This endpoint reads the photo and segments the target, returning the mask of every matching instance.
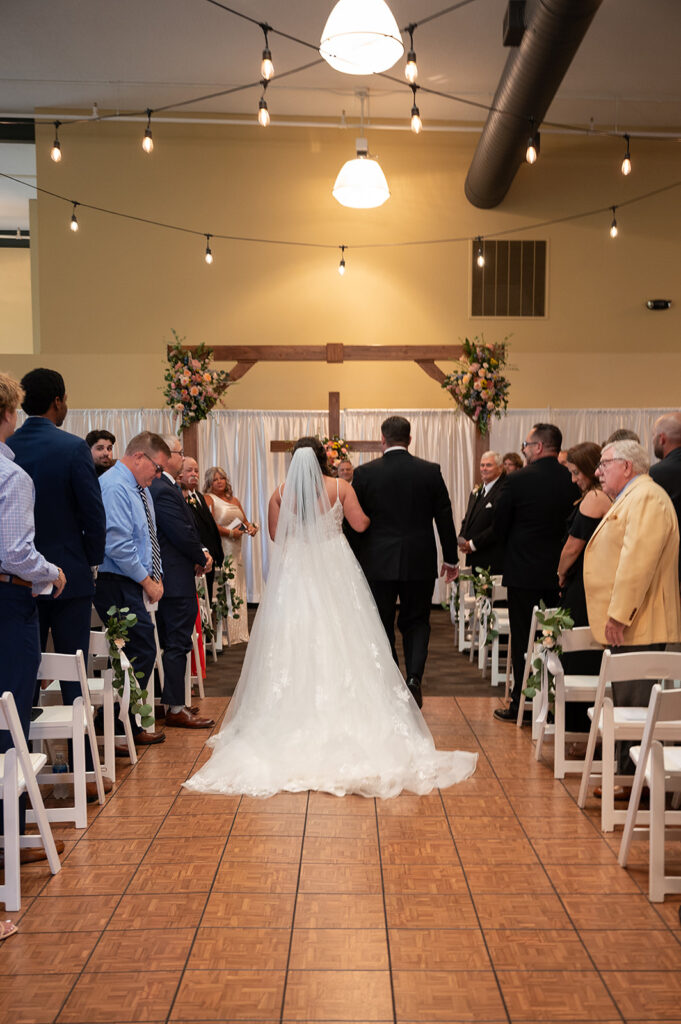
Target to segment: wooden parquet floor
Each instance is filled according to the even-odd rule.
[[[435,694],[439,687],[456,687],[451,637],[443,628],[441,638],[434,636],[423,711],[439,746],[479,750],[477,774],[461,785],[423,797],[406,794],[387,801],[309,793],[279,795],[267,800],[189,794],[180,785],[206,759],[205,734],[168,729],[166,743],[145,750],[134,768],[121,758],[116,786],[103,807],[90,806],[88,830],[54,827],[67,844],[61,872],[53,878],[44,864],[22,870],[24,904],[21,913],[3,915],[18,922],[19,933],[0,944],[0,1024],[131,1024],[135,1022],[381,1022],[399,1024],[491,1022],[673,1022],[681,1024],[681,935],[678,897],[651,906],[646,895],[647,843],[636,843],[631,868],[624,871],[615,862],[620,833],[601,835],[595,799],[581,812],[575,804],[577,781],[555,782],[549,763],[535,763],[528,732],[491,718],[499,699],[478,681],[479,695]],[[229,702],[210,667],[211,693],[200,706],[219,720]],[[681,869],[681,845],[671,855]],[[449,675],[437,680],[440,664]]]

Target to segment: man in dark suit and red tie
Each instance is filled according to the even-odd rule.
[[[163,702],[167,707],[165,727],[196,728],[212,728],[215,723],[184,704],[186,659],[192,648],[192,634],[197,614],[195,576],[213,568],[211,556],[202,546],[194,521],[177,479],[182,470],[184,456],[180,439],[175,434],[164,438],[171,453],[163,473],[152,482],[150,489],[154,507],[163,568],[163,594],[158,604],[157,617],[160,644],[163,650],[164,687]]]
[[[466,555],[466,564],[470,567],[480,567],[488,569],[494,574],[502,573],[503,567],[504,545],[496,533],[494,526],[494,509],[505,482],[502,455],[493,451],[487,451],[481,456],[480,467],[481,483],[471,492],[466,513],[461,525],[458,542],[459,550]]]
[[[430,632],[430,612],[437,569],[437,552],[433,527],[434,521],[439,535],[444,563],[440,573],[450,582],[458,577],[458,550],[449,495],[438,465],[412,456],[407,450],[411,441],[409,420],[399,416],[390,416],[381,425],[383,457],[358,467],[354,472],[353,485],[364,512],[370,517],[371,523],[367,531],[352,538],[355,552],[367,578],[392,649],[394,660],[398,661],[395,645],[395,617],[399,598],[398,628],[402,633],[407,685],[418,705],[422,705],[421,680],[426,662]]]

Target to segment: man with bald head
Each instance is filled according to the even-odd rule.
[[[196,525],[202,545],[211,555],[213,562],[213,567],[206,574],[206,582],[209,598],[212,602],[214,574],[215,567],[222,566],[224,557],[220,534],[214,518],[199,488],[199,470],[197,461],[193,457],[185,456],[181,472],[178,477],[178,482],[181,486],[184,497],[188,504]]]
[[[665,490],[671,499],[681,528],[681,412],[671,412],[661,415],[655,422],[653,432],[653,442],[654,454],[660,461],[649,469],[649,476]],[[681,554],[680,552],[679,571],[681,577]]]

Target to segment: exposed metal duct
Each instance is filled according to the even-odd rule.
[[[603,0],[536,0],[527,6],[527,25],[519,48],[510,54],[503,72],[484,128],[466,178],[465,195],[478,208],[490,208],[499,204],[505,196],[523,160],[530,132],[530,117],[539,127],[572,60]]]

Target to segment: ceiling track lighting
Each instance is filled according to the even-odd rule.
[[[478,268],[482,269],[485,265],[485,261],[482,237],[478,236],[475,241],[476,247],[476,263]]]
[[[76,213],[77,206],[79,205],[77,202],[73,201],[73,208],[72,215],[70,223],[70,227],[71,231],[75,233],[79,231],[79,226]]]
[[[322,34],[319,50],[320,54],[334,69],[346,74],[365,75],[386,71],[396,63],[404,52],[400,31],[395,19],[385,0],[338,0],[328,18]]]
[[[268,33],[272,27],[265,23],[261,23],[260,26],[264,34],[265,44],[262,54],[261,65],[261,78],[265,81],[270,81],[274,76],[274,67],[268,41]]]
[[[152,112],[151,108],[147,108],[147,124],[142,143],[142,147],[145,153],[150,154],[153,150],[154,146],[150,122]]]
[[[411,87],[413,94],[413,104],[411,110],[411,122],[410,126],[413,133],[418,135],[422,131],[423,125],[420,115],[419,109],[416,103],[416,92],[419,87],[412,82]]]
[[[530,123],[531,126],[525,158],[528,164],[533,165],[537,160],[540,149],[540,136],[539,131],[535,130],[535,122],[533,118]]]
[[[268,84],[267,80],[262,80],[263,92],[258,105],[258,123],[263,127],[268,127],[271,119],[270,116],[267,103],[265,99],[265,91]]]
[[[630,155],[630,136],[625,133],[624,139],[626,143],[626,149],[624,158],[621,165],[621,172],[624,176],[628,176],[632,170],[632,165]]]
[[[212,250],[210,246],[210,242],[212,237],[209,233],[205,235],[206,241],[206,247],[204,257],[206,264],[211,265],[213,262],[213,257]]]
[[[616,218],[616,206],[611,206],[612,214],[612,219],[609,230],[610,237],[614,239],[618,236],[618,228]]]
[[[416,61],[416,56],[413,43],[413,33],[417,26],[416,24],[411,24],[406,28],[410,38],[410,45],[407,57],[407,62],[405,66],[405,76],[409,84],[413,86],[418,76],[418,69]]]
[[[340,245],[339,247],[341,251],[341,257],[338,269],[338,272],[341,277],[345,275],[346,269],[346,262],[344,256],[344,254],[346,247],[345,245]]]
[[[61,121],[54,121],[55,135],[50,154],[52,161],[56,163],[60,162],[62,158],[61,148],[58,134]]]

